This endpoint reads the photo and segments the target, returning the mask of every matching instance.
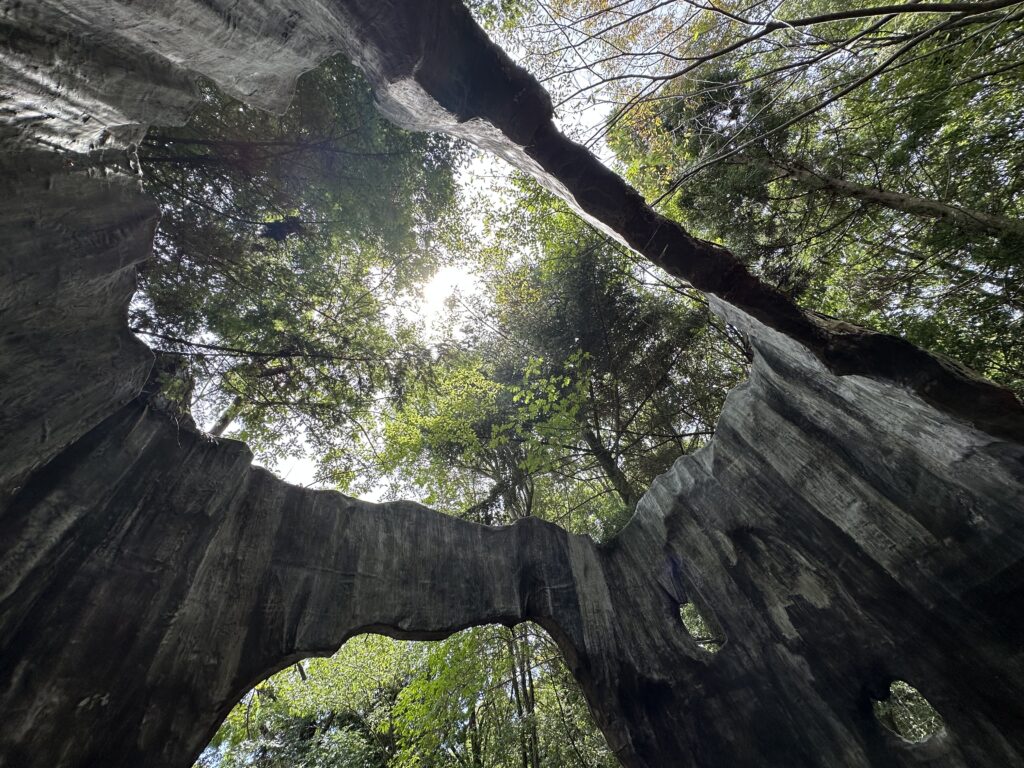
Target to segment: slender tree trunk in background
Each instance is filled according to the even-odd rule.
[[[583,438],[602,471],[624,504],[629,509],[634,509],[639,499],[638,495],[611,453],[603,444],[593,429],[588,425],[583,428],[582,433]]]
[[[236,395],[230,404],[222,413],[214,425],[209,431],[209,434],[215,437],[221,437],[223,434],[240,413],[243,400],[241,395]]]
[[[477,715],[477,705],[474,700],[471,705],[468,727],[471,758],[471,763],[474,768],[482,768],[482,753]]]
[[[529,641],[529,632],[524,627],[524,633],[521,645],[523,649],[523,660],[522,665],[525,675],[524,687],[527,693],[529,724],[531,762],[532,768],[540,768],[540,750],[536,706],[536,692],[534,683],[533,666],[531,648]]]
[[[826,175],[794,160],[755,160],[750,162],[782,173],[787,177],[795,179],[810,188],[830,191],[836,194],[861,200],[904,213],[949,221],[965,230],[998,235],[1006,233],[1024,235],[1024,220],[1014,219],[964,208],[953,204],[890,191]]]
[[[521,637],[519,628],[510,629],[510,651],[513,656],[513,676],[518,675],[518,690],[520,694],[522,705],[521,721],[524,735],[525,749],[528,760],[528,768],[539,768],[539,742],[537,730],[535,693],[533,684],[532,665],[528,635],[525,629]]]
[[[504,632],[504,636],[507,652],[511,661],[511,673],[510,677],[518,722],[517,732],[519,743],[520,757],[522,768],[531,768],[529,744],[525,726],[526,711],[525,702],[525,693],[521,684],[520,675],[521,671],[519,657],[516,651],[515,629],[509,628]]]

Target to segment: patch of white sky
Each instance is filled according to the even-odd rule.
[[[459,338],[459,321],[465,319],[468,305],[483,298],[484,283],[476,265],[476,254],[454,252],[446,247],[441,254],[440,265],[431,277],[411,291],[398,309],[403,321],[418,326],[423,340],[428,346],[436,347],[450,334]],[[486,238],[484,219],[485,214],[498,210],[508,189],[512,170],[507,163],[483,151],[473,150],[469,158],[457,168],[456,183],[462,211],[466,213],[474,212],[478,214],[463,222],[468,231],[467,243],[481,243]]]
[[[472,254],[449,254],[445,264],[438,269],[430,279],[420,286],[418,308],[409,311],[419,313],[426,340],[437,343],[442,327],[447,327],[446,314],[452,311],[458,312],[458,302],[451,299],[479,298],[484,284],[474,270]],[[479,239],[484,237],[483,215],[497,211],[507,202],[510,191],[510,179],[514,169],[500,157],[476,148],[469,160],[458,169],[457,184],[463,201],[469,203],[467,210],[476,210],[480,215],[467,223]],[[563,133],[578,140],[596,134],[607,119],[610,106],[578,98],[567,108],[555,111],[554,122]],[[522,64],[526,58],[514,39],[499,35],[498,42],[516,62]],[[590,149],[605,163],[611,165],[611,151],[602,139]],[[406,314],[406,320],[415,320],[414,315]]]

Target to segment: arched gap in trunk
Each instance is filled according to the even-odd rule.
[[[368,633],[352,637],[332,656],[306,658],[293,663],[255,685],[236,703],[196,762],[198,767],[254,763],[381,764],[425,760],[440,750],[465,766],[489,765],[496,757],[517,768],[535,768],[552,759],[558,764],[605,764],[613,757],[555,643],[541,627],[529,622],[514,626],[488,625],[466,629],[442,640],[414,641]]]

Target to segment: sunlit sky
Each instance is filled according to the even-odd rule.
[[[424,340],[429,344],[440,341],[443,331],[447,301],[455,295],[470,297],[478,294],[481,289],[480,281],[465,263],[442,265],[430,279],[420,286],[418,299],[403,313],[407,322],[420,322]],[[485,208],[489,203],[497,206],[512,168],[502,160],[486,152],[476,151],[470,161],[458,168],[456,181],[463,198],[483,199]],[[562,114],[556,114],[555,121],[558,128],[571,136],[588,135],[605,120],[606,109],[594,106],[588,108],[562,110]],[[294,456],[279,461],[272,471],[287,482],[307,487],[325,487],[315,482],[316,462],[308,456]],[[608,153],[603,143],[593,149],[602,161],[607,162]],[[377,500],[378,493],[362,493],[362,498],[371,501]],[[224,433],[228,438],[237,428],[236,424]],[[480,222],[468,222],[471,226]]]
[[[427,283],[421,287],[420,294],[422,300],[419,306],[420,320],[424,329],[424,337],[428,342],[436,341],[441,330],[440,321],[445,311],[445,303],[457,290],[465,295],[474,293],[479,290],[479,282],[464,266],[442,266]],[[272,470],[281,478],[291,483],[308,487],[319,487],[315,482],[316,462],[307,456],[295,456],[282,461]],[[372,493],[361,495],[367,500],[374,501],[376,494]]]
[[[466,297],[475,295],[482,289],[478,279],[463,262],[441,266],[430,279],[421,285],[415,300],[411,301],[403,313],[405,321],[420,324],[424,340],[429,344],[438,342],[443,332],[443,321],[448,300],[457,293]],[[457,177],[457,183],[464,196],[488,197],[498,195],[501,185],[510,172],[510,167],[502,161],[482,152],[477,152],[471,161],[460,168]],[[272,470],[276,475],[293,484],[309,487],[323,487],[315,482],[316,463],[310,456],[293,456],[280,461]],[[373,501],[377,493],[362,494],[362,498]],[[238,428],[236,424],[224,433],[227,438]]]

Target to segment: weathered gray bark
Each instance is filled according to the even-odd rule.
[[[137,180],[117,168],[120,158],[76,157],[29,151],[15,156],[0,156],[0,354],[0,437],[0,500],[31,471],[51,460],[60,450],[140,392],[152,363],[152,354],[126,327],[126,307],[135,287],[135,265],[148,258],[158,216],[157,204],[139,195]]]
[[[564,652],[613,748],[626,766],[1024,766],[1024,622],[1018,609],[1024,593],[1024,414],[1010,395],[902,342],[805,314],[753,279],[728,254],[653,214],[632,190],[553,129],[544,91],[488,43],[461,7],[444,0],[349,2],[50,0],[4,7],[2,86],[12,93],[4,137],[18,151],[4,167],[0,265],[0,428],[0,766],[187,766],[246,687],[303,655],[328,653],[353,634],[376,630],[403,637],[438,637],[474,623],[536,621],[549,630]],[[81,149],[108,133],[108,146],[139,134],[135,122],[180,120],[190,99],[188,68],[261,105],[282,106],[297,72],[343,48],[368,71],[389,113],[409,125],[447,129],[505,154],[658,263],[711,294],[713,309],[749,333],[755,354],[751,380],[730,395],[711,447],[678,462],[641,500],[631,524],[606,548],[534,520],[494,529],[448,519],[410,503],[371,505],[335,493],[293,488],[254,467],[244,445],[201,435],[153,391],[139,393],[152,357],[123,324],[135,264],[146,257],[157,213],[129,174],[93,157],[28,151],[34,140]],[[920,688],[946,719],[947,731],[920,747],[903,743],[873,720],[870,704],[897,677]],[[680,625],[678,606],[694,599],[728,637],[720,653],[706,655]],[[53,113],[46,121],[22,120],[34,110]]]

